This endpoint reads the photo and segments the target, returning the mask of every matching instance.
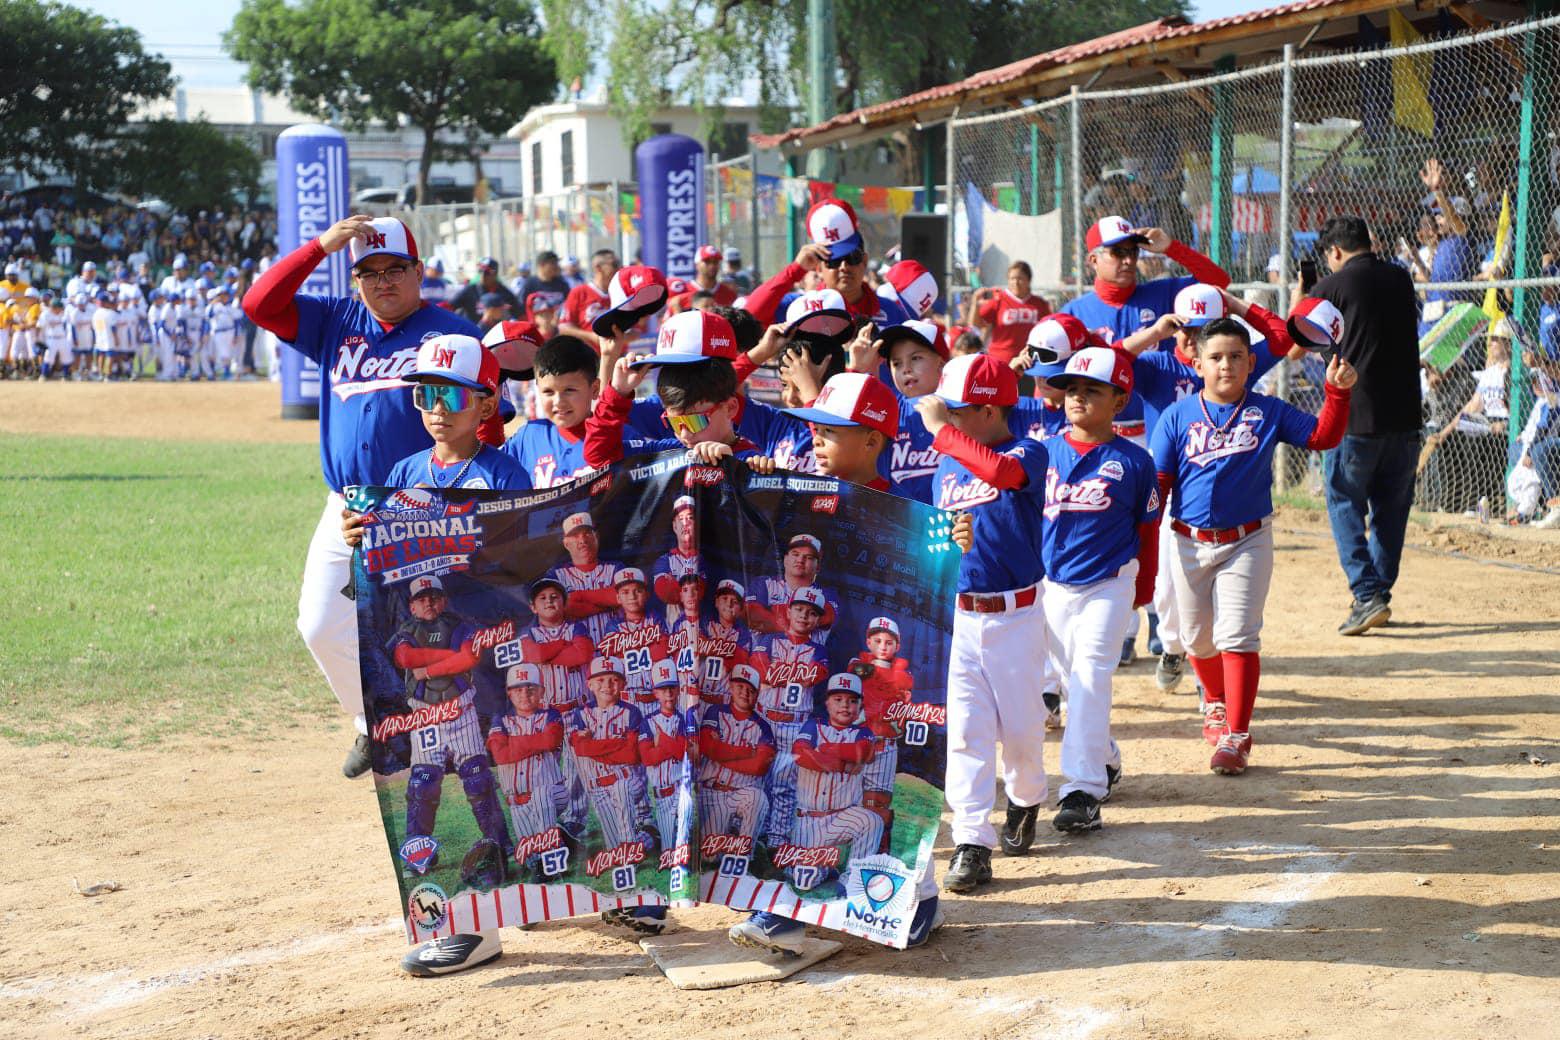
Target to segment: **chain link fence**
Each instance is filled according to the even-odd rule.
[[[1102,215],[1119,214],[1136,226],[1159,226],[1218,261],[1232,276],[1232,289],[1273,309],[1289,308],[1303,272],[1327,269],[1314,251],[1319,228],[1331,217],[1353,213],[1368,220],[1378,254],[1404,265],[1420,286],[1424,440],[1415,505],[1426,511],[1536,520],[1560,497],[1560,155],[1560,18],[1551,17],[1479,32],[1404,43],[1418,34],[1394,21],[1370,50],[1300,59],[1291,47],[1272,65],[1146,88],[1081,92],[1010,112],[956,120],[950,126],[948,168],[954,203],[949,265],[954,286],[1002,285],[1008,261],[1025,258],[1036,269],[1035,289],[1059,304],[1087,288],[1082,232]],[[1321,367],[1309,358],[1281,365],[1272,387],[1303,408],[1319,406]],[[1276,476],[1280,485],[1320,494],[1318,460],[1294,451]],[[1142,278],[1184,273],[1160,257],[1144,257]]]

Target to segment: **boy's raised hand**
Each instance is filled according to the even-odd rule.
[[[731,457],[734,453],[732,447],[728,444],[716,441],[705,441],[693,445],[689,450],[692,455],[701,462],[708,465],[717,465],[722,458]]]
[[[610,383],[614,390],[626,397],[632,397],[636,389],[645,380],[648,368],[633,368],[632,364],[636,358],[632,356],[621,356],[615,359],[611,373]]]
[[[950,411],[945,401],[935,394],[926,394],[914,400],[914,407],[921,417],[928,432],[935,438],[942,428],[947,425],[950,415]]]
[[[1327,367],[1325,379],[1328,384],[1342,390],[1349,390],[1357,383],[1358,374],[1354,367],[1335,353]]]

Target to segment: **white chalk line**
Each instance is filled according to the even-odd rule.
[[[89,1017],[145,1001],[167,990],[193,985],[235,970],[293,959],[317,953],[345,940],[370,935],[405,930],[404,920],[394,918],[378,924],[365,925],[238,953],[209,963],[152,975],[137,976],[127,968],[87,975],[53,976],[0,983],[0,1000],[16,1001],[42,998],[60,1004],[60,1015]]]

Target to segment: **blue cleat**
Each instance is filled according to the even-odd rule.
[[[746,920],[732,926],[728,933],[728,939],[735,945],[759,949],[768,952],[796,956],[801,953],[806,935],[804,924],[793,919],[762,911],[756,911]]]

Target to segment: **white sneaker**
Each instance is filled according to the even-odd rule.
[[[1533,523],[1531,527],[1539,529],[1552,529],[1560,527],[1560,506],[1551,507],[1547,514],[1541,519]]]
[[[462,971],[488,963],[502,954],[498,929],[473,934],[464,933],[423,943],[407,953],[401,962],[401,968],[409,974],[419,977],[430,977]]]

